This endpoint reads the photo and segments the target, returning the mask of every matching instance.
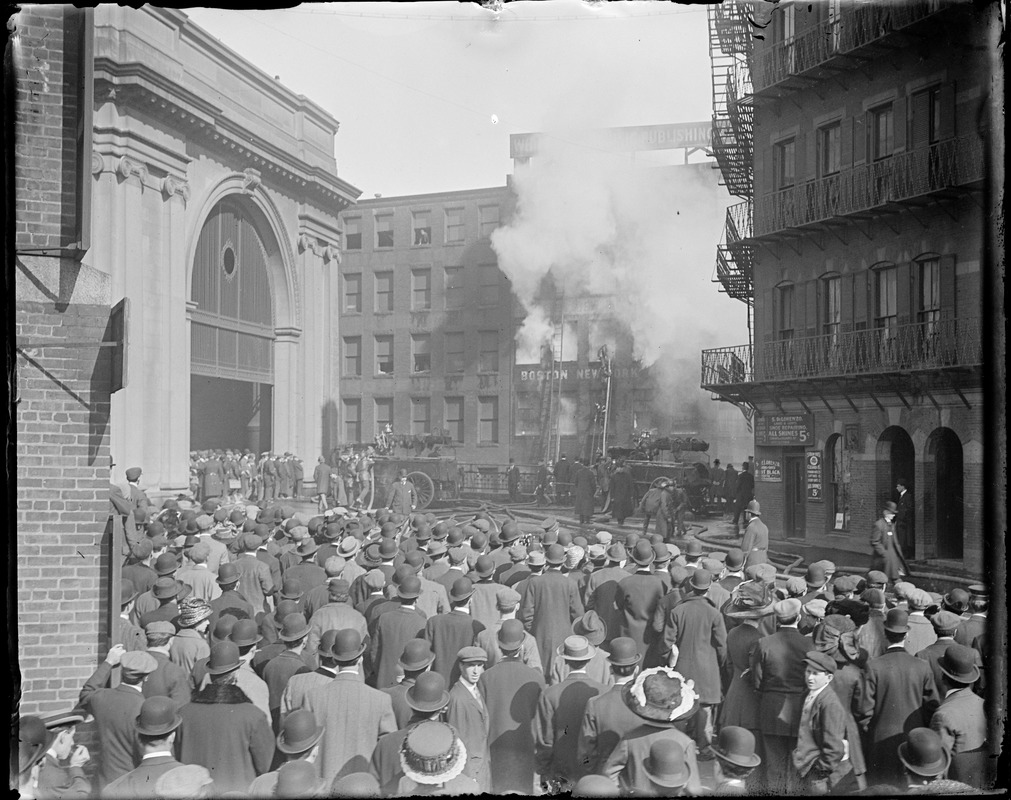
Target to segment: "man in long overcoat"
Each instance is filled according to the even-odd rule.
[[[665,652],[671,654],[676,646],[678,652],[675,664],[679,673],[694,681],[696,691],[699,696],[700,708],[695,717],[697,741],[705,747],[711,744],[714,734],[715,711],[722,698],[721,673],[727,661],[727,635],[723,616],[706,595],[712,582],[712,576],[705,569],[695,569],[690,578],[691,594],[683,599],[670,613],[665,631]]]
[[[625,518],[632,516],[634,509],[634,488],[632,476],[623,459],[620,459],[616,470],[611,474],[609,487],[611,502],[611,517],[623,526]]]
[[[902,562],[901,547],[896,537],[895,518],[897,507],[893,501],[887,501],[884,505],[882,517],[874,522],[870,540],[872,552],[871,569],[883,572],[891,582],[897,581],[902,573]]]
[[[329,505],[328,498],[330,494],[330,467],[326,462],[323,456],[320,456],[317,464],[314,470],[313,477],[320,510],[325,510]]]
[[[446,711],[446,720],[457,732],[467,751],[467,762],[463,773],[475,780],[481,792],[488,792],[490,784],[488,749],[489,720],[487,707],[477,685],[487,660],[487,655],[480,647],[470,646],[461,649],[458,654],[460,677],[450,689],[450,699]]]
[[[446,679],[447,685],[453,685],[459,677],[459,667],[457,661],[457,655],[460,649],[474,643],[478,633],[484,630],[485,626],[471,617],[469,604],[474,591],[472,581],[466,577],[459,577],[452,585],[449,592],[452,609],[450,613],[436,616],[425,621],[424,638],[428,640],[435,655],[432,670],[439,673]]]
[[[757,500],[750,500],[745,511],[746,526],[741,545],[741,550],[745,557],[745,568],[757,564],[768,563],[768,553],[769,531],[767,527],[761,519],[761,510]]]
[[[542,664],[547,674],[557,648],[570,633],[572,621],[584,614],[584,608],[578,592],[577,584],[560,571],[565,559],[565,548],[556,543],[549,546],[544,554],[548,569],[542,574],[532,576],[528,581],[521,599],[519,618],[536,640]]]
[[[507,620],[498,631],[497,642],[502,658],[479,678],[478,687],[487,707],[489,724],[488,745],[490,764],[490,791],[495,795],[510,791],[533,795],[535,770],[532,725],[540,695],[546,687],[542,671],[525,665],[519,658],[525,632],[518,620]]]
[[[406,470],[401,468],[398,472],[398,480],[390,486],[388,492],[387,508],[395,514],[410,515],[416,508],[418,501],[417,491],[413,483],[408,480]]]
[[[912,557],[915,540],[915,514],[914,499],[907,480],[903,478],[898,478],[896,486],[896,500],[895,533],[901,551],[904,555],[908,553]]]
[[[588,523],[594,512],[594,496],[596,489],[596,477],[592,470],[585,466],[579,458],[575,460],[572,477],[574,500],[574,513],[581,525]]]
[[[641,658],[645,656],[655,634],[651,626],[652,618],[656,607],[666,592],[662,578],[650,570],[655,556],[653,549],[648,540],[642,539],[635,543],[632,554],[632,559],[638,569],[619,583],[615,596],[615,601],[621,620],[618,635],[635,639]]]
[[[225,473],[222,463],[216,454],[212,452],[204,463],[200,471],[201,479],[201,499],[219,497],[223,495],[227,486]]]
[[[588,578],[584,589],[586,611],[595,610],[607,629],[603,645],[606,649],[610,640],[620,635],[621,616],[614,603],[619,583],[629,575],[621,565],[626,557],[624,547],[618,542],[609,546],[606,552],[607,565],[591,574]]]
[[[371,661],[375,675],[375,687],[383,690],[395,684],[397,664],[407,642],[424,631],[426,624],[426,615],[416,608],[416,602],[421,590],[420,581],[417,576],[411,575],[403,579],[398,588],[399,606],[380,614],[376,622],[371,645]]]
[[[992,789],[986,718],[983,698],[973,692],[972,686],[979,679],[978,652],[972,648],[951,643],[940,660],[939,665],[942,675],[944,698],[931,718],[930,727],[940,735],[943,748],[952,756],[948,777],[981,789]]]

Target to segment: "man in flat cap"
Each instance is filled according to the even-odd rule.
[[[857,788],[846,745],[847,731],[846,713],[837,694],[829,688],[836,671],[836,660],[826,653],[812,649],[805,656],[805,682],[807,690],[804,697],[796,746],[792,754],[792,762],[797,774],[797,785],[806,794],[823,795],[831,792],[844,793]]]
[[[446,720],[457,732],[467,751],[467,763],[463,772],[474,779],[482,792],[488,792],[490,785],[488,750],[489,720],[487,707],[478,687],[478,682],[484,672],[488,657],[483,649],[474,645],[461,648],[457,655],[460,676],[450,689],[450,697],[446,713]]]
[[[177,708],[190,702],[190,689],[189,674],[179,665],[170,660],[169,652],[176,633],[176,626],[171,621],[154,621],[144,626],[147,642],[147,651],[157,662],[157,668],[144,680],[142,692],[145,698],[157,696],[167,696],[175,703]]]
[[[133,509],[141,509],[145,512],[149,512],[151,508],[151,503],[147,495],[140,487],[140,480],[142,473],[141,467],[131,467],[126,470],[126,477],[129,493],[128,499]]]
[[[84,715],[79,708],[48,715],[43,718],[47,734],[48,747],[40,764],[36,797],[67,799],[92,797],[94,793],[85,772],[85,766],[90,760],[89,750],[83,745],[75,745],[76,725],[84,720]]]
[[[867,665],[864,691],[856,719],[865,733],[869,783],[900,781],[901,775],[894,754],[908,731],[915,727],[926,727],[939,701],[936,685],[929,664],[905,651],[905,640],[909,630],[907,611],[895,608],[886,613],[884,629],[888,645],[884,654],[870,660]]]

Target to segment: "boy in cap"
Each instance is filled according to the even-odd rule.
[[[76,724],[84,721],[84,715],[78,708],[70,711],[49,715],[43,718],[47,734],[46,739],[49,743],[39,766],[38,783],[36,796],[40,798],[83,798],[92,796],[91,784],[85,773],[85,766],[90,760],[89,750],[83,745],[75,745]]]
[[[463,772],[476,781],[481,791],[489,791],[490,779],[487,746],[489,730],[488,710],[478,688],[478,682],[484,672],[488,656],[482,648],[475,646],[467,646],[458,651],[457,658],[460,676],[449,692],[449,701],[446,712],[446,721],[456,729],[467,750],[467,764]]]
[[[836,661],[827,653],[811,650],[805,656],[805,682],[807,691],[804,697],[796,746],[792,754],[792,761],[802,793],[822,795],[832,792],[844,793],[857,787],[846,744],[847,728],[846,713],[836,693],[828,688],[836,671]]]

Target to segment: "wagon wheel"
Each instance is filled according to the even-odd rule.
[[[420,510],[427,508],[435,496],[435,486],[430,476],[423,472],[412,472],[407,475],[409,481],[413,484],[417,493],[418,502],[417,509]]]
[[[661,476],[656,478],[652,481],[650,485],[650,489],[659,487],[663,481],[670,480],[664,476]]]

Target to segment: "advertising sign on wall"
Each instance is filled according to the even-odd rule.
[[[814,419],[813,414],[764,414],[755,416],[755,444],[761,446],[798,446],[811,445],[814,441]]]
[[[822,457],[820,453],[816,451],[810,451],[806,453],[806,473],[807,495],[808,501],[819,502],[823,502],[822,473]]]
[[[782,483],[782,464],[779,459],[769,458],[756,459],[756,480],[762,482],[769,482]]]

